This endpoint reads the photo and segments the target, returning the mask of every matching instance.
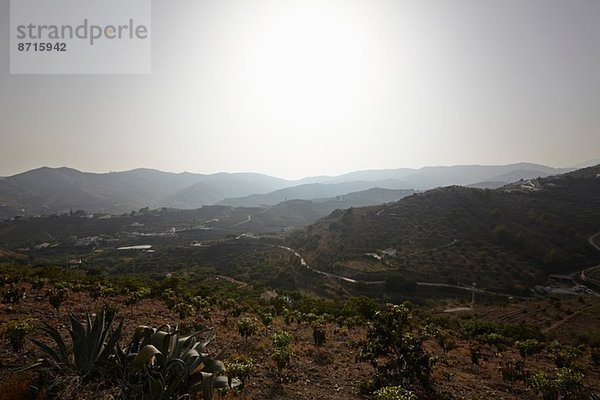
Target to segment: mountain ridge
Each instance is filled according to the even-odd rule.
[[[434,187],[455,184],[467,185],[485,181],[497,176],[517,171],[522,175],[532,174],[530,171],[541,171],[546,175],[562,173],[568,170],[527,163],[519,163],[502,166],[451,166],[425,167],[418,169],[405,168],[355,171],[337,176],[308,177],[297,180],[288,180],[253,172],[233,173],[198,174],[187,172],[169,172],[148,168],[138,168],[133,170],[104,173],[84,172],[68,167],[42,167],[0,179],[0,218],[58,213],[76,209],[83,209],[90,212],[124,213],[146,207],[152,208],[171,207],[190,209],[213,204],[228,204],[238,206],[259,206],[263,204],[272,205],[291,199],[303,199],[326,198],[378,187],[394,190],[426,190]]]
[[[588,244],[588,238],[600,230],[600,165],[571,172],[507,186],[494,190],[453,186],[438,188],[406,197],[394,203],[336,211],[292,235],[288,244],[299,251],[311,266],[333,273],[369,281],[383,280],[387,271],[398,271],[410,279],[422,279],[447,284],[455,283],[458,275],[466,282],[475,282],[485,287],[512,293],[528,293],[531,286],[544,281],[549,273],[572,273],[600,262],[600,255]],[[373,262],[367,255],[392,248],[394,255],[373,267]]]

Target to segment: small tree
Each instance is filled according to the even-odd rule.
[[[228,380],[229,386],[232,386],[233,378],[238,378],[241,382],[241,387],[243,388],[248,378],[250,377],[255,366],[254,360],[252,358],[244,357],[236,357],[229,361],[226,365],[226,369]]]
[[[314,343],[316,347],[320,347],[324,345],[326,341],[326,333],[325,326],[322,322],[318,322],[314,324],[313,325],[313,337]]]
[[[187,318],[195,313],[195,310],[193,306],[189,304],[185,303],[178,303],[173,307],[173,311],[178,314],[180,319],[182,320]]]
[[[544,400],[557,400],[561,399],[578,400],[590,399],[590,393],[584,384],[584,376],[581,372],[568,368],[560,368],[556,370],[556,377],[553,378],[546,373],[541,372],[534,375],[529,379],[528,385],[536,392],[541,395]]]
[[[24,319],[12,320],[3,325],[1,330],[0,330],[4,337],[8,339],[12,347],[15,352],[20,352],[23,348],[24,342],[27,335],[28,334],[35,329],[35,325],[34,320],[28,318]]]
[[[246,317],[238,320],[237,323],[238,333],[247,341],[248,337],[254,335],[258,332],[259,326],[257,319],[253,317]]]
[[[59,313],[59,309],[63,302],[67,300],[68,296],[68,291],[65,289],[61,289],[57,290],[52,290],[48,291],[48,296],[50,305],[56,310],[57,314]]]
[[[261,321],[265,328],[265,332],[267,332],[268,327],[272,324],[274,318],[272,313],[266,310],[262,309],[258,311],[258,315]]]
[[[43,289],[44,285],[48,283],[48,279],[42,278],[35,278],[31,283],[32,289],[36,290],[40,290]]]
[[[8,286],[7,288],[2,291],[2,297],[4,303],[15,304],[19,303],[21,299],[23,299],[25,295],[25,289],[17,287],[14,283]]]
[[[429,386],[432,372],[433,360],[429,353],[424,350],[421,336],[413,334],[413,315],[407,304],[397,305],[388,304],[384,310],[376,313],[367,333],[367,340],[361,343],[361,350],[358,357],[359,360],[369,362],[375,370],[374,383],[375,389],[385,386],[401,386],[408,389],[416,385]]]
[[[515,346],[518,350],[521,356],[524,358],[540,353],[544,348],[544,343],[541,342],[535,339],[528,339],[523,341],[516,341]]]
[[[280,376],[282,372],[289,364],[291,359],[292,353],[291,347],[292,337],[290,333],[285,331],[280,331],[273,335],[272,340],[273,349],[272,352],[272,357],[276,364]]]

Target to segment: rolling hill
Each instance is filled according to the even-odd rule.
[[[153,208],[175,206],[182,208],[195,208],[213,203],[227,196],[242,195],[264,191],[271,191],[287,185],[286,181],[260,174],[223,174],[206,175],[186,173],[178,174],[146,169],[101,174],[87,173],[68,168],[41,168],[0,180],[0,217],[6,218],[16,215],[29,215],[61,213],[74,209],[82,209],[92,212],[101,212],[119,214],[146,207]]]
[[[587,238],[600,229],[600,165],[562,175],[537,179],[529,186],[514,185],[511,189],[485,190],[455,186],[436,189],[407,197],[393,204],[337,211],[290,238],[290,244],[301,252],[309,263],[321,269],[367,280],[383,279],[389,271],[399,271],[409,278],[443,283],[476,282],[484,287],[524,294],[532,284],[543,282],[549,273],[570,273],[600,262],[600,254],[588,244]],[[388,257],[379,262],[366,255],[389,248],[396,250],[396,257]]]
[[[334,197],[375,188],[380,188],[390,190],[398,190],[404,187],[403,181],[397,180],[377,181],[356,181],[336,183],[315,183],[289,187],[265,194],[255,194],[240,198],[225,199],[217,204],[238,207],[244,206],[249,207],[268,206],[273,205],[290,200],[304,200],[328,198]]]
[[[394,202],[415,192],[411,190],[393,190],[378,188],[374,188],[363,191],[350,193],[331,198],[308,200],[288,200],[267,208],[260,212],[253,215],[251,220],[248,224],[244,225],[245,229],[272,227],[282,228],[291,227],[302,227],[314,222],[320,218],[326,216],[336,209],[346,209],[354,207],[361,207]]]
[[[0,218],[9,218],[15,216],[47,215],[81,209],[91,212],[119,214],[146,207],[152,208],[169,207],[191,209],[214,204],[241,207],[271,206],[287,200],[297,199],[308,200],[333,197],[377,187],[392,190],[406,189],[425,190],[440,186],[479,184],[494,187],[524,178],[541,177],[567,171],[534,164],[521,163],[504,166],[470,166],[428,167],[417,169],[403,169],[358,171],[334,177],[321,176],[292,181],[254,173],[222,173],[212,174],[172,173],[149,169],[139,169],[121,172],[101,173],[88,173],[69,168],[40,168],[9,177],[0,178]]]
[[[253,207],[273,205],[287,200],[296,199],[308,200],[323,197],[332,197],[356,191],[361,191],[376,187],[394,190],[404,189],[425,190],[443,186],[456,185],[473,185],[477,187],[500,187],[518,180],[545,177],[570,171],[570,169],[558,169],[530,163],[521,163],[504,166],[469,166],[425,167],[417,170],[405,168],[386,170],[375,170],[359,171],[334,177],[320,177],[321,182],[306,183],[288,187],[267,194],[255,194],[239,198],[228,198],[217,204],[238,207],[244,206]]]

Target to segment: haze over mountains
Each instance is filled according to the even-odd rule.
[[[301,231],[293,232],[290,247],[298,250],[311,266],[347,277],[371,281],[382,280],[388,270],[395,269],[412,278],[454,284],[459,273],[463,282],[473,282],[507,292],[529,293],[533,285],[544,280],[549,273],[573,273],[589,266],[599,265],[600,257],[596,248],[590,245],[590,237],[598,233],[600,212],[600,165],[537,180],[532,184],[514,184],[500,190],[481,190],[457,186],[434,189],[389,204],[335,211]],[[385,262],[374,261],[371,254],[389,255]]]
[[[69,168],[40,168],[9,177],[0,178],[0,217],[5,218],[17,215],[34,215],[58,213],[78,209],[90,212],[123,213],[146,207],[152,208],[167,207],[187,209],[216,204],[240,207],[272,206],[292,199],[307,200],[320,199],[321,204],[329,199],[355,192],[367,191],[374,188],[385,189],[368,193],[369,201],[363,205],[383,203],[399,199],[397,190],[422,190],[451,185],[469,185],[479,187],[498,187],[522,179],[529,179],[563,173],[571,170],[526,163],[501,166],[464,166],[409,168],[358,171],[338,176],[313,177],[292,181],[255,173],[220,173],[214,174],[172,173],[149,169],[137,169],[129,171],[99,174],[83,172]]]

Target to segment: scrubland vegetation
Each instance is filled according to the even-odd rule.
[[[141,210],[135,216],[142,219],[150,237],[121,232],[124,221],[130,226],[134,215],[121,216],[99,225],[115,230],[98,242],[82,240],[77,234],[96,235],[95,219],[72,215],[50,218],[54,243],[37,246],[38,239],[26,240],[27,232],[36,230],[43,218],[10,222],[0,228],[0,238],[13,237],[14,244],[3,242],[0,269],[0,392],[5,399],[237,399],[477,399],[493,397],[505,399],[594,399],[600,391],[600,299],[587,289],[575,295],[534,295],[531,287],[545,282],[549,273],[573,273],[600,263],[600,253],[588,241],[597,230],[600,188],[593,168],[560,177],[539,180],[540,191],[528,192],[449,187],[419,194],[388,205],[337,211],[305,230],[287,235],[278,232],[256,235],[188,229],[164,236],[152,236],[152,226],[167,214],[167,225],[182,215],[168,211]],[[152,242],[152,251],[118,248],[136,245]],[[68,235],[70,221],[78,228]]]
[[[283,290],[275,299],[260,300],[260,292],[249,286],[241,288],[230,282],[219,282],[220,287],[198,287],[174,276],[160,281],[135,277],[114,279],[55,269],[4,266],[2,317],[2,390],[8,398],[109,398],[154,399],[199,398],[302,398],[308,396],[337,399],[369,395],[377,399],[428,399],[477,398],[489,394],[517,399],[587,399],[600,389],[600,341],[589,328],[587,335],[573,336],[558,328],[543,334],[548,326],[540,321],[504,323],[502,313],[527,313],[530,308],[563,310],[566,319],[576,309],[600,311],[600,301],[590,298],[582,300],[531,300],[528,304],[484,305],[472,312],[446,315],[439,313],[444,303],[416,306],[409,303],[394,305],[366,297],[349,297],[333,300]],[[598,327],[598,319],[588,312],[578,322]],[[58,292],[63,293],[59,308],[52,298]]]

